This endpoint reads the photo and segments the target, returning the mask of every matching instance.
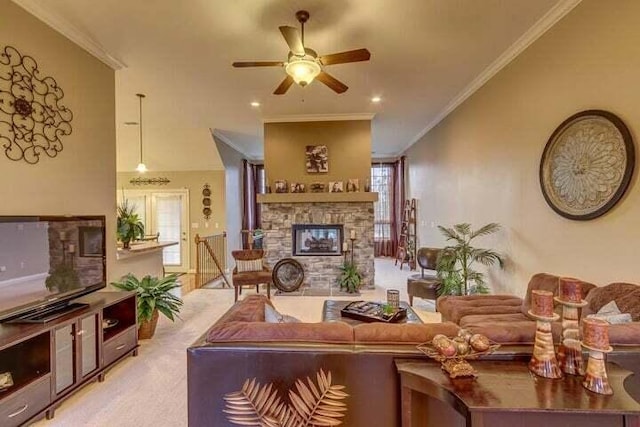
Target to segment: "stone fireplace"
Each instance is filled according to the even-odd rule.
[[[339,268],[344,262],[342,246],[345,241],[351,251],[351,232],[355,232],[353,260],[363,277],[363,288],[374,288],[374,224],[373,201],[301,202],[267,202],[263,199],[261,203],[262,226],[265,234],[264,245],[268,265],[272,267],[282,258],[293,258],[302,264],[305,274],[304,287],[329,294],[338,287],[336,282],[340,272]],[[300,247],[296,251],[298,241]]]

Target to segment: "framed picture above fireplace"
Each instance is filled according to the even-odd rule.
[[[293,240],[292,251],[292,256],[339,256],[343,254],[341,250],[344,238],[343,233],[343,224],[292,224],[292,236]]]
[[[310,146],[306,146],[306,169],[308,173],[326,173],[329,171],[328,164],[328,149],[326,145],[317,145],[313,146],[309,145]]]

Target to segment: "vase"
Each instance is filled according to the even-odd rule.
[[[151,319],[147,321],[141,321],[139,326],[138,333],[138,339],[142,340],[143,339],[148,339],[152,338],[155,332],[158,320],[159,314],[158,310],[154,310]]]

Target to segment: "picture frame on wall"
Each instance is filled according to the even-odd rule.
[[[275,193],[287,193],[288,191],[287,181],[285,180],[275,180],[274,183],[275,189]]]
[[[102,257],[104,254],[103,232],[101,227],[93,227],[89,226],[85,227],[78,227],[79,233],[79,257]]]
[[[304,193],[305,191],[305,184],[303,183],[291,183],[290,190],[291,193]]]
[[[325,192],[326,187],[325,183],[319,182],[315,182],[310,185],[310,191],[313,193],[320,193]]]
[[[306,167],[307,173],[329,173],[328,160],[328,147],[325,145],[307,145],[306,148]]]
[[[334,181],[329,183],[329,192],[332,193],[340,193],[344,192],[344,185],[343,181]]]
[[[359,179],[349,179],[347,183],[346,190],[348,192],[359,192],[360,190],[359,183]]]

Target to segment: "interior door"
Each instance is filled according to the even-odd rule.
[[[188,225],[188,190],[174,190],[176,191],[158,192],[153,192],[151,199],[151,222],[153,233],[159,233],[160,241],[167,241],[178,242],[178,244],[164,248],[163,253],[163,263],[167,272],[187,272],[189,264]]]

